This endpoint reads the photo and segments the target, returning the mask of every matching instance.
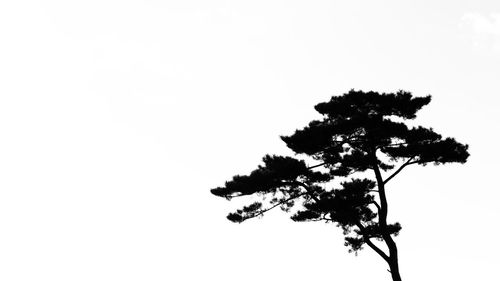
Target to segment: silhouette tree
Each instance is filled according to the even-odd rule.
[[[352,90],[341,96],[333,96],[330,101],[318,104],[314,107],[324,117],[320,120],[313,120],[309,125],[289,136],[282,136],[281,139],[297,154],[305,155],[318,163],[309,167],[304,160],[286,156],[266,155],[263,159],[264,163],[248,175],[236,175],[222,187],[210,189],[214,195],[230,199],[243,196],[256,195],[257,201],[231,213],[226,217],[231,221],[240,223],[248,219],[260,216],[278,206],[285,211],[293,210],[292,221],[320,221],[336,223],[342,229],[345,236],[345,246],[349,247],[349,252],[357,252],[367,245],[387,262],[393,281],[401,281],[398,263],[398,250],[393,238],[401,229],[400,223],[388,223],[388,204],[386,194],[386,185],[405,168],[412,165],[441,164],[453,162],[465,163],[469,155],[467,151],[468,147],[452,138],[444,138],[429,128],[419,127],[408,127],[402,121],[415,118],[417,111],[430,102],[432,97],[414,97],[408,92],[387,93],[365,92]],[[339,184],[332,181],[338,177],[344,178]],[[366,178],[371,175],[373,179]]]

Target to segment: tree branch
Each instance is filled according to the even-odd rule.
[[[314,200],[318,203],[319,202],[321,201],[315,196],[307,185],[301,182],[297,181],[295,181],[295,183],[305,188],[307,194]]]
[[[379,204],[375,201],[371,201],[370,203],[374,204],[377,208],[380,214],[380,212],[381,208]]]
[[[296,195],[281,201],[275,204],[268,208],[262,210],[251,215],[252,216],[245,217],[242,221],[253,218],[257,217],[275,208],[276,207],[281,205],[289,201],[299,198],[299,197],[307,194],[307,192],[303,192],[305,193],[300,193]]]
[[[415,163],[415,161],[410,161],[414,159],[414,157],[412,157],[409,159],[403,164],[392,174],[386,179],[382,182],[385,184],[388,182],[404,169],[407,166]]]
[[[389,258],[387,254],[379,248],[372,242],[368,236],[363,234],[364,242],[371,248],[386,261],[388,262],[389,260]],[[356,224],[357,225],[361,232],[362,234],[365,229],[360,222]]]
[[[306,168],[309,169],[313,169],[324,165],[328,163],[325,162],[323,163],[322,163],[308,167]]]

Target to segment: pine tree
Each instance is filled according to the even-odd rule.
[[[285,211],[293,211],[292,221],[318,221],[331,222],[342,228],[345,238],[345,244],[351,252],[357,252],[366,245],[375,251],[388,264],[393,281],[401,281],[398,263],[398,249],[393,238],[401,229],[400,223],[388,223],[388,204],[386,194],[386,185],[405,168],[412,165],[440,164],[456,162],[465,163],[468,157],[468,146],[460,143],[452,138],[444,138],[430,128],[407,126],[403,121],[415,118],[417,111],[430,102],[432,97],[413,97],[411,93],[403,91],[391,93],[366,92],[352,90],[342,96],[332,96],[330,101],[317,104],[314,109],[324,116],[321,120],[315,120],[303,129],[297,130],[290,136],[281,137],[288,147],[296,153],[311,159],[315,164],[308,166],[305,161],[286,156],[266,155],[263,159],[263,164],[248,175],[236,175],[223,186],[210,190],[215,195],[229,199],[242,196],[257,195],[258,200],[226,216],[231,221],[240,223],[248,219],[260,216],[278,206]],[[332,180],[343,179],[340,183],[335,184]],[[386,244],[386,249],[381,248],[379,244]],[[381,171],[388,176],[384,178]]]

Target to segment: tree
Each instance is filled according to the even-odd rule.
[[[231,221],[240,223],[248,219],[260,216],[278,206],[285,211],[293,211],[292,221],[321,221],[335,223],[342,228],[345,238],[345,246],[349,247],[349,252],[357,252],[367,245],[387,262],[393,281],[401,281],[398,263],[398,250],[393,237],[397,235],[401,229],[400,223],[388,223],[388,204],[386,194],[386,188],[389,182],[405,168],[412,165],[441,164],[454,162],[465,163],[469,155],[467,145],[462,144],[451,138],[444,138],[430,128],[407,126],[403,121],[415,118],[417,111],[430,102],[431,96],[413,97],[411,93],[403,91],[392,93],[365,92],[352,90],[342,96],[332,96],[330,101],[317,104],[314,109],[324,116],[321,120],[313,120],[309,125],[289,136],[280,137],[290,149],[317,163],[310,166],[303,160],[286,156],[266,155],[263,159],[264,163],[248,175],[236,175],[223,186],[211,189],[212,194],[229,200],[236,197],[256,195],[257,201],[231,213],[226,217]],[[344,180],[338,184],[337,177]]]

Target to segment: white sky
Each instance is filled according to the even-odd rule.
[[[500,87],[500,1],[290,1],[260,0],[248,1],[140,0],[130,1],[1,1],[0,2],[0,280],[315,280],[390,280],[384,262],[368,249],[356,256],[347,253],[340,230],[331,225],[292,222],[280,210],[261,219],[237,225],[225,220],[226,213],[240,206],[212,196],[208,191],[238,173],[246,173],[256,167],[264,153],[289,154],[278,136],[291,133],[316,117],[313,106],[351,88],[383,91],[408,90],[417,95],[432,94],[433,102],[420,113],[420,124],[431,126],[438,132],[469,144],[471,156],[467,165],[413,167],[394,180],[389,189],[390,219],[404,225],[398,242],[403,280],[500,280],[498,266],[500,249],[498,172],[498,110]]]

